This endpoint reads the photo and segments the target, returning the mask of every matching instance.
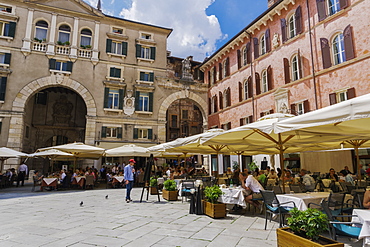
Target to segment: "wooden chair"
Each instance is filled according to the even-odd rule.
[[[90,187],[92,190],[94,187],[94,176],[92,175],[88,175],[86,176],[85,189],[86,189]]]

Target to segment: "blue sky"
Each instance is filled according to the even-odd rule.
[[[110,15],[160,26],[172,28],[173,32],[168,39],[168,48],[173,56],[181,57],[194,56],[194,60],[203,61],[205,57],[209,56],[263,12],[267,9],[267,0],[163,0],[101,0],[103,13]],[[98,0],[84,0],[95,8]]]

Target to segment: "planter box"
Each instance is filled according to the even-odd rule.
[[[205,200],[203,200],[203,212],[207,215],[213,218],[222,218],[226,217],[226,204],[220,203],[214,204],[209,202]]]
[[[178,191],[168,191],[164,189],[162,191],[162,195],[163,199],[170,201],[177,201],[178,197]]]
[[[155,187],[150,187],[150,194],[153,195],[158,195],[159,193],[157,188]]]
[[[328,238],[321,236],[319,236],[319,240],[321,240],[326,243],[321,244],[314,242],[310,240],[297,235],[291,232],[287,231],[290,227],[285,227],[287,228],[280,228],[276,229],[277,235],[277,246],[280,247],[291,247],[302,246],[319,247],[323,246],[328,247],[344,247],[344,244]]]

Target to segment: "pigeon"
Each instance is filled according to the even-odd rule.
[[[81,208],[83,205],[83,201],[81,201],[80,204]]]
[[[106,194],[105,199],[108,199],[108,195],[107,196]]]

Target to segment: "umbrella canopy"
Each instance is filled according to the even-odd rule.
[[[151,154],[147,152],[147,148],[142,147],[134,145],[135,144],[127,144],[129,145],[124,145],[120,147],[115,148],[106,150],[105,152],[105,156],[108,157],[132,156],[149,157],[150,155]]]
[[[98,158],[102,156],[105,150],[101,148],[84,144],[85,143],[79,143],[75,142],[75,143],[66,144],[62,145],[38,149],[38,151],[47,151],[45,150],[55,149],[73,154],[75,157],[90,158]]]
[[[69,153],[61,151],[57,149],[51,149],[43,151],[42,151],[27,155],[30,157],[47,157],[53,159],[61,157],[60,158],[66,157],[64,158],[70,158],[74,156],[72,153]]]
[[[5,160],[9,158],[16,158],[29,156],[25,153],[24,153],[5,147],[1,147],[0,150],[0,173],[3,169],[3,165]]]

